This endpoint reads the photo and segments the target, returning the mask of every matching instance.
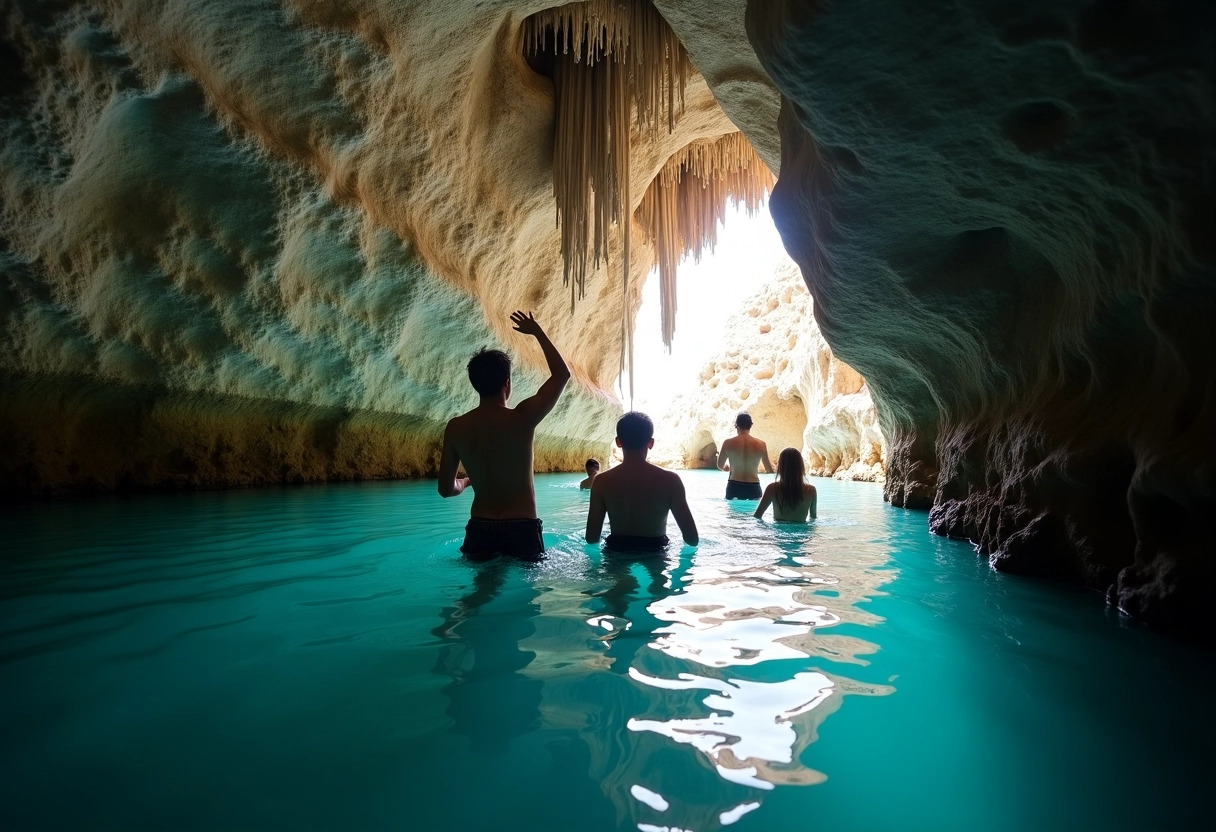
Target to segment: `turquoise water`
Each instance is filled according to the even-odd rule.
[[[754,505],[721,501],[722,474],[684,474],[703,543],[662,560],[613,562],[581,541],[587,494],[576,489],[581,475],[540,476],[536,488],[551,558],[539,566],[466,564],[457,557],[468,500],[440,500],[432,480],[106,499],[4,508],[0,590],[0,830],[616,830],[1159,829],[1206,828],[1214,809],[1213,655],[1120,623],[1095,596],[996,574],[965,544],[928,535],[925,514],[890,508],[876,485],[819,481],[821,519],[808,528],[759,523],[749,516]]]

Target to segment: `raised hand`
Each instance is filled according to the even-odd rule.
[[[525,313],[521,311],[515,311],[510,317],[515,330],[524,334],[536,336],[544,333],[541,327],[535,320],[532,313]]]

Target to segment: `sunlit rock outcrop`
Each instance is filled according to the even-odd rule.
[[[885,450],[874,407],[863,377],[833,356],[814,321],[810,296],[795,264],[787,260],[770,279],[761,282],[745,306],[728,320],[722,331],[722,350],[706,364],[695,390],[675,397],[661,422],[663,426],[651,456],[656,462],[685,467],[713,467],[717,448],[733,434],[736,414],[746,410],[754,419],[753,433],[766,441],[774,464],[782,447],[800,448],[808,461],[809,474],[871,481],[882,478]]]
[[[479,346],[505,346],[522,361],[519,395],[536,386],[543,358],[530,340],[511,332],[507,315],[516,308],[533,309],[573,366],[575,381],[538,436],[538,470],[571,469],[606,447],[619,406],[612,395],[621,349],[620,315],[635,310],[653,252],[634,242],[632,292],[623,299],[619,271],[596,270],[574,314],[563,283],[552,191],[553,86],[524,63],[519,26],[541,3],[254,2],[241,0],[51,2],[16,0],[3,7],[0,181],[4,209],[0,227],[0,387],[0,489],[15,494],[152,485],[211,485],[425,474],[434,471],[443,421],[476,402],[463,365]],[[669,156],[689,141],[735,131],[700,79],[692,79],[675,132],[639,138],[632,157],[636,199]]]
[[[959,7],[907,2],[805,3],[749,3],[747,25],[757,55],[784,98],[780,120],[781,176],[772,200],[773,215],[815,298],[815,316],[834,352],[868,379],[890,445],[885,492],[895,505],[932,507],[930,526],[939,533],[971,537],[999,569],[1073,579],[1104,590],[1122,609],[1164,625],[1211,636],[1214,625],[1205,599],[1215,576],[1210,518],[1216,506],[1216,444],[1212,358],[1216,354],[1213,178],[1216,174],[1216,11],[1210,3],[985,2]]]

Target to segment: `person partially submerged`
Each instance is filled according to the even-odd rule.
[[[605,550],[626,553],[659,553],[670,543],[666,531],[668,513],[674,517],[686,544],[694,547],[699,541],[697,528],[686,498],[684,486],[678,475],[647,462],[646,457],[653,444],[653,424],[649,417],[640,412],[628,412],[617,422],[616,444],[622,449],[623,461],[618,465],[596,476],[592,484],[586,528],[587,543],[599,543],[606,514],[612,530],[605,541]]]
[[[590,490],[593,483],[600,470],[600,463],[595,458],[589,458],[585,464],[585,470],[587,474],[586,478],[580,482],[579,489]]]
[[[773,506],[774,519],[778,521],[795,522],[806,522],[817,517],[817,492],[814,486],[805,482],[805,467],[800,450],[787,447],[779,454],[776,479],[765,488],[762,498],[754,514],[755,518],[762,518],[769,505]]]
[[[717,468],[729,472],[725,495],[725,499],[760,500],[762,493],[757,469],[762,463],[767,473],[773,472],[766,444],[761,440],[751,435],[752,417],[745,412],[737,415],[735,422],[737,435],[724,441],[717,459]]]
[[[513,408],[507,405],[511,392],[511,360],[503,351],[482,349],[468,363],[469,380],[480,396],[480,403],[472,410],[447,422],[439,469],[438,493],[445,498],[459,495],[471,485],[475,492],[461,552],[472,560],[486,560],[503,554],[526,560],[539,560],[544,556],[542,522],[537,516],[533,474],[533,444],[536,427],[554,407],[571,376],[568,366],[531,313],[515,312],[510,317],[516,331],[537,338],[551,374],[537,392]],[[468,476],[458,476],[462,463]]]

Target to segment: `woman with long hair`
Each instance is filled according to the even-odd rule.
[[[817,493],[815,487],[805,482],[805,468],[801,452],[794,448],[787,447],[779,454],[776,479],[766,487],[754,516],[761,519],[769,505],[773,505],[775,521],[806,522],[817,517]]]

